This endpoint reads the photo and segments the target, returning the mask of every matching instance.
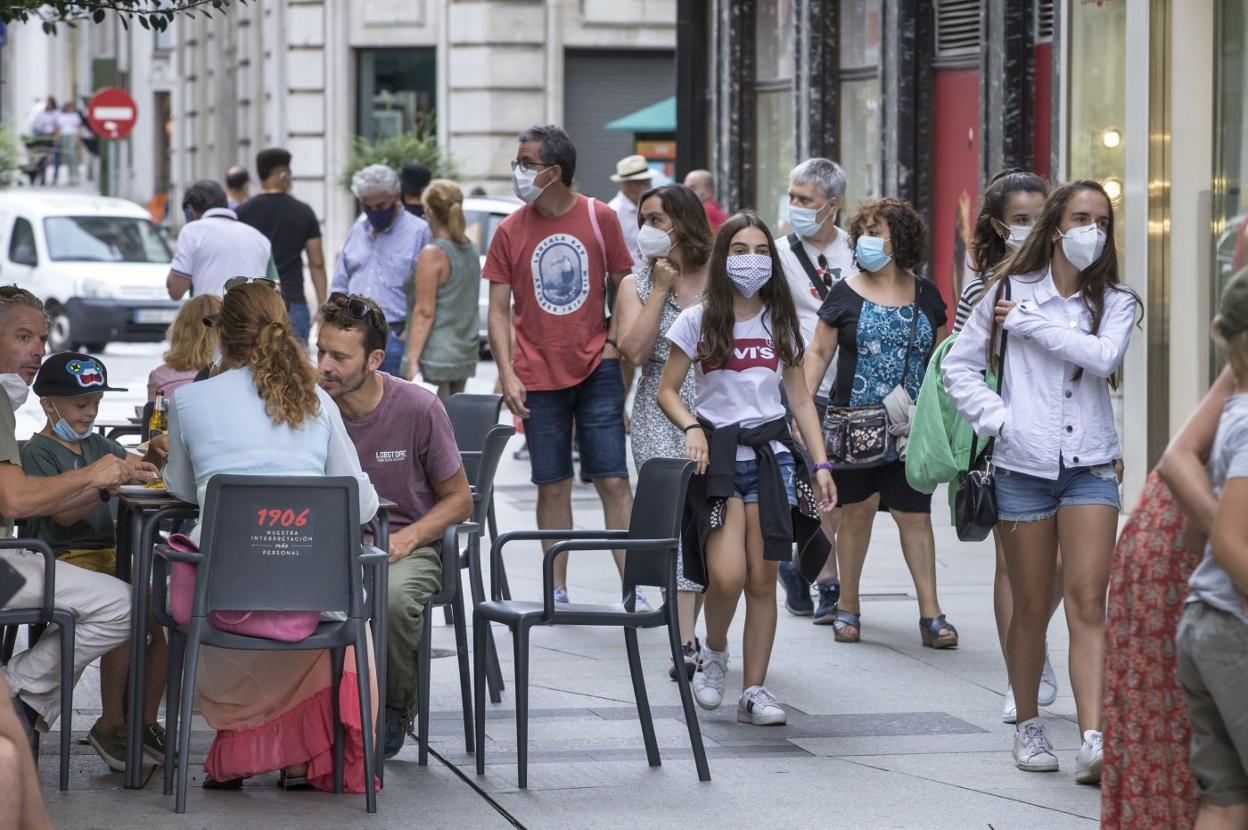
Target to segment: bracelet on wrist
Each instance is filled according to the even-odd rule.
[[[697,428],[703,428],[701,423],[696,422],[687,426],[681,429],[686,435],[691,430]]]
[[[832,464],[828,462],[822,462],[814,465],[814,470],[817,474],[818,471],[825,470],[832,472],[834,468]]]

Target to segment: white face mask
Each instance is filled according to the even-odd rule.
[[[664,231],[652,225],[644,225],[639,231],[637,237],[637,248],[643,259],[652,259],[665,257],[670,253],[672,246],[670,231]]]
[[[1104,251],[1107,241],[1107,235],[1095,223],[1071,229],[1061,236],[1063,252],[1067,260],[1081,272],[1085,270],[1100,258]]]
[[[26,401],[29,395],[30,389],[23,378],[18,373],[5,373],[0,375],[0,384],[7,395],[13,411],[16,412]]]
[[[535,184],[536,177],[550,168],[545,168],[541,171],[528,170],[518,164],[513,171],[513,190],[517,198],[529,204],[535,203],[550,183],[545,186],[540,187]]]
[[[1018,250],[1023,244],[1030,234],[1034,226],[1009,225],[1009,234],[1005,241],[1006,246],[1011,250]]]

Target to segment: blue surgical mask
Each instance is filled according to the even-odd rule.
[[[892,259],[892,256],[884,252],[885,239],[866,235],[858,237],[855,248],[855,258],[860,266],[868,272],[878,272],[887,266]]]
[[[818,214],[831,207],[831,202],[822,208],[816,209],[790,205],[788,209],[790,228],[801,237],[811,237],[817,234],[826,220],[832,215],[832,210],[827,210],[821,219]]]
[[[395,210],[393,205],[387,208],[374,210],[365,210],[366,216],[369,222],[376,231],[383,231],[391,224],[395,216]]]
[[[59,420],[53,425],[53,432],[62,439],[68,442],[80,442],[89,438],[92,433],[94,426],[94,422],[88,426],[86,430],[80,434],[74,431],[68,423],[53,405],[53,410],[56,414]]]

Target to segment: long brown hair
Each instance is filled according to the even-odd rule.
[[[1037,193],[1047,198],[1048,187],[1044,180],[1034,173],[1013,168],[998,173],[992,180],[983,195],[980,208],[973,231],[972,256],[975,271],[981,275],[991,274],[1009,254],[1008,247],[993,224],[994,219],[1003,225],[1008,225],[1006,214],[1011,196],[1016,193]]]
[[[252,282],[228,290],[225,294],[220,314],[216,321],[223,356],[227,365],[251,367],[256,391],[265,403],[265,411],[276,424],[285,423],[296,429],[321,410],[317,390],[317,375],[305,349],[296,342],[280,293],[274,288],[259,282]]]
[[[702,201],[692,189],[682,184],[669,184],[647,190],[639,197],[638,206],[643,205],[649,198],[658,197],[663,210],[673,223],[672,242],[673,248],[679,248],[686,268],[696,269],[706,264],[710,256],[713,240],[713,235]],[[639,227],[645,222],[640,210],[637,217]]]
[[[767,239],[769,254],[772,264],[772,276],[761,288],[759,294],[770,314],[769,331],[778,356],[785,366],[794,367],[800,364],[804,350],[797,314],[783,269],[778,257],[773,236],[765,223],[754,212],[741,212],[728,219],[720,228],[715,238],[709,261],[709,272],[704,292],[702,330],[702,344],[697,358],[713,366],[723,365],[730,357],[735,344],[733,333],[735,318],[733,307],[734,286],[727,273],[726,262],[733,237],[744,228],[753,227],[760,229]]]
[[[173,369],[182,372],[197,371],[212,363],[213,349],[217,342],[218,334],[216,327],[204,325],[204,319],[218,314],[221,309],[221,298],[214,294],[200,294],[186,301],[168,331],[170,348],[164,355],[164,362]]]
[[[1002,298],[1006,279],[1048,270],[1061,232],[1061,223],[1067,204],[1075,195],[1084,190],[1092,190],[1104,197],[1108,210],[1107,243],[1100,257],[1080,273],[1080,300],[1092,316],[1091,333],[1097,333],[1103,316],[1106,291],[1118,290],[1130,293],[1142,316],[1143,303],[1135,292],[1120,282],[1118,259],[1115,238],[1113,204],[1100,183],[1093,180],[1077,180],[1060,185],[1051,192],[1033,230],[1020,248],[1000,263],[989,286],[997,288],[994,303]],[[993,315],[988,345],[988,362],[996,369],[996,342],[1000,327]],[[1072,381],[1081,378],[1083,371],[1080,367],[1072,377]],[[1116,385],[1116,378],[1110,378],[1111,386]]]

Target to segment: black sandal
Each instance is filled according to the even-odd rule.
[[[936,617],[920,619],[919,624],[923,646],[938,649],[956,648],[958,644],[958,633],[956,628],[946,620],[946,616],[942,614]],[[941,632],[948,630],[952,636],[941,637]]]
[[[202,785],[204,789],[211,790],[240,790],[243,786],[245,778],[236,778],[223,781],[217,781],[210,776],[206,775]]]

